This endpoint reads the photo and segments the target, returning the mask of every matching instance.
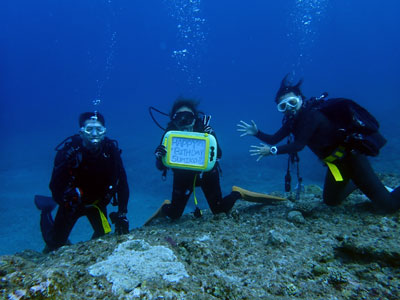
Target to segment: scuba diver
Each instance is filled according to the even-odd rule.
[[[300,88],[302,80],[293,86],[285,76],[275,98],[278,111],[284,113],[283,126],[273,135],[266,134],[259,130],[253,120],[250,124],[240,120],[237,130],[244,136],[250,135],[256,137],[265,143],[260,146],[251,146],[250,155],[258,156],[257,161],[264,157],[285,154],[290,155],[302,150],[306,145],[320,159],[324,161],[328,167],[325,179],[323,194],[323,200],[327,205],[334,206],[338,205],[351,193],[358,187],[371,201],[375,211],[389,213],[394,212],[400,208],[400,187],[390,191],[381,182],[370,165],[367,155],[376,156],[386,141],[378,132],[379,124],[366,110],[351,100],[341,98],[326,100],[320,100],[320,98],[313,98],[307,101]],[[274,146],[286,137],[293,137],[293,141],[282,145]],[[349,112],[346,119],[345,112]]]
[[[67,138],[56,148],[57,152],[55,159],[50,185],[52,197],[35,196],[35,204],[41,211],[40,224],[43,238],[46,244],[44,252],[49,252],[69,243],[68,238],[71,231],[77,220],[83,216],[87,217],[94,231],[92,238],[96,238],[110,232],[111,229],[107,219],[107,205],[112,201],[112,205],[118,205],[118,212],[110,213],[110,219],[115,225],[115,233],[120,234],[129,233],[129,222],[126,216],[129,193],[127,178],[120,154],[117,142],[106,137],[106,130],[104,117],[97,111],[82,113],[79,118],[80,133]],[[51,213],[58,203],[58,210],[54,221]]]
[[[201,217],[201,212],[197,205],[197,201],[195,193],[195,187],[201,187],[206,199],[213,214],[228,213],[234,205],[237,200],[242,199],[246,201],[264,204],[269,204],[280,201],[287,200],[277,196],[249,191],[237,186],[232,186],[232,192],[226,196],[222,197],[220,182],[220,169],[218,161],[222,156],[222,150],[217,142],[217,161],[211,170],[203,172],[185,169],[172,168],[173,174],[173,182],[172,201],[165,200],[159,209],[146,221],[144,225],[150,224],[153,219],[160,217],[168,217],[172,219],[177,219],[181,217],[187,204],[188,200],[193,192],[196,206],[194,213],[194,217]],[[150,106],[150,108],[164,115],[168,116],[170,120],[165,130],[155,119],[151,113],[153,120],[159,127],[165,131],[160,144],[155,151],[157,169],[163,172],[164,179],[168,169],[164,164],[162,160],[167,154],[167,149],[162,143],[167,132],[172,131],[180,131],[206,133],[211,135],[216,138],[215,132],[210,125],[211,116],[204,115],[202,112],[198,111],[198,103],[194,100],[182,98],[178,98],[174,103],[169,114],[164,113]]]
[[[220,185],[220,170],[217,162],[213,168],[208,172],[204,172],[181,169],[173,169],[173,182],[172,201],[165,200],[162,206],[150,220],[155,217],[162,216],[167,216],[172,219],[177,219],[181,217],[190,196],[193,192],[196,185],[201,187],[206,199],[213,214],[224,213],[229,212],[241,195],[239,191],[232,191],[229,195],[222,197]],[[210,116],[205,116],[201,117],[197,108],[199,104],[195,101],[190,99],[179,98],[174,103],[169,115],[170,121],[161,141],[163,141],[165,133],[172,130],[207,133],[216,137],[213,129],[209,126]],[[155,149],[156,163],[156,167],[165,174],[167,167],[163,164],[162,159],[167,153],[167,148],[161,144]],[[220,159],[222,155],[221,149],[217,143],[217,159]],[[202,214],[197,207],[194,215],[198,217]]]

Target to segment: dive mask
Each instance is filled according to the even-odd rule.
[[[179,127],[187,126],[192,125],[195,119],[195,116],[193,112],[189,111],[181,111],[183,112],[178,112],[173,115],[172,119],[175,124]]]
[[[292,97],[288,97],[281,100],[277,106],[278,111],[280,112],[293,111],[299,109],[302,103],[301,99],[300,98],[295,96],[290,96]]]
[[[92,143],[96,144],[103,140],[104,137],[106,132],[106,129],[100,122],[96,121],[89,121],[82,127],[81,128],[81,133],[83,134],[84,138],[91,142]]]

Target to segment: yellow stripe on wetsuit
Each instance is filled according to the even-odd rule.
[[[197,175],[196,173],[193,184],[193,191],[194,201],[197,208],[198,203],[196,195],[196,189],[195,191],[196,187],[196,183]]]
[[[335,164],[329,162],[325,162],[327,165],[329,169],[334,177],[336,181],[343,181],[343,178],[338,168]]]
[[[327,165],[332,174],[335,179],[335,181],[343,181],[343,178],[338,168],[333,162],[339,159],[343,158],[345,149],[344,147],[340,146],[334,153],[327,157],[323,160]]]
[[[101,220],[104,232],[106,234],[110,232],[111,232],[111,228],[106,216],[104,214],[100,208],[97,205],[93,204],[93,208],[94,206],[99,212],[99,213]]]

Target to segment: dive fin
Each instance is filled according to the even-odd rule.
[[[390,187],[386,186],[384,187],[391,193],[394,189]]]
[[[231,191],[235,191],[240,193],[242,199],[246,201],[252,202],[259,203],[267,204],[279,201],[284,201],[288,199],[284,198],[267,194],[262,193],[258,193],[246,190],[237,186],[233,186]]]
[[[163,216],[162,209],[163,206],[169,204],[171,204],[171,201],[169,200],[164,200],[164,202],[162,204],[156,211],[144,224],[144,226],[146,226],[150,224],[153,220],[159,218]]]
[[[37,208],[40,210],[47,212],[51,212],[57,205],[58,204],[54,201],[52,197],[39,195],[35,195],[34,200],[34,202]]]

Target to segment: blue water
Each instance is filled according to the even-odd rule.
[[[271,1],[153,0],[140,1],[122,0],[84,0],[54,1],[3,0],[0,4],[0,124],[2,135],[0,155],[0,254],[12,253],[26,249],[42,250],[43,246],[39,228],[39,214],[32,202],[34,194],[50,194],[48,188],[56,144],[78,131],[77,116],[84,111],[97,109],[105,115],[109,136],[119,140],[131,190],[128,216],[132,227],[139,227],[164,199],[171,198],[171,176],[163,183],[155,167],[153,153],[162,133],[153,123],[147,111],[150,104],[167,112],[175,98],[181,95],[201,100],[201,108],[213,116],[212,123],[224,151],[222,187],[224,194],[235,184],[263,192],[282,191],[286,157],[267,158],[257,164],[248,154],[249,145],[259,142],[253,138],[239,138],[235,124],[240,120],[254,120],[263,131],[272,132],[280,126],[281,116],[276,110],[273,99],[282,77],[289,72],[294,80],[304,78],[303,91],[306,96],[316,96],[325,91],[332,95],[353,98],[371,111],[381,122],[382,131],[389,141],[379,158],[372,160],[377,170],[397,173],[400,165],[397,155],[400,129],[398,118],[400,113],[399,98],[400,39],[398,32],[400,25],[398,1],[292,0]],[[307,150],[301,154],[305,183],[322,183],[324,168]],[[73,242],[88,239],[92,233],[86,220],[80,220],[71,236]],[[95,99],[101,100],[99,106],[92,105]],[[164,124],[167,120],[160,116],[159,120]],[[201,206],[207,206],[200,196]]]

